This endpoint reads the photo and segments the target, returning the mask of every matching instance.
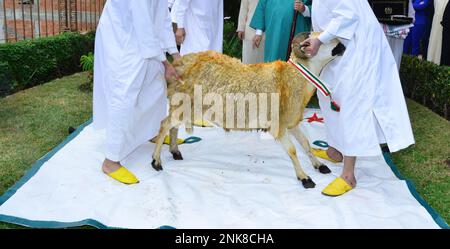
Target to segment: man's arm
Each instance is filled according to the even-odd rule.
[[[353,39],[359,20],[358,14],[356,12],[355,7],[353,1],[344,1],[333,0],[329,1],[326,1],[330,10],[331,10],[333,14],[333,18],[327,27],[318,38],[323,43],[327,43],[335,38],[340,38],[348,40]]]
[[[186,35],[185,28],[185,18],[186,12],[189,7],[191,3],[191,0],[177,0],[177,7],[175,11],[175,16],[177,24],[176,39],[177,43],[180,45],[183,43]]]
[[[265,31],[265,18],[266,4],[267,0],[259,0],[258,4],[256,8],[252,19],[250,25],[250,27],[256,30],[261,30],[261,33]]]
[[[248,17],[248,7],[249,3],[248,0],[241,0],[240,10],[239,15],[238,22],[238,26],[237,31],[245,31],[247,19]]]
[[[299,0],[295,0],[294,5],[294,10],[297,11],[297,14],[301,14],[305,17],[310,17],[311,15],[310,11],[310,7],[307,6],[303,1]]]
[[[172,22],[171,21],[170,12],[167,10],[166,16],[165,16],[163,32],[161,37],[162,39],[162,47],[165,52],[167,52],[175,57],[179,57],[178,52],[178,50],[176,44],[175,36],[173,32]]]
[[[304,50],[308,56],[315,56],[323,43],[327,43],[336,38],[348,40],[352,39],[354,37],[359,20],[355,7],[351,1],[330,0],[326,2],[328,5],[328,9],[332,11],[333,15],[334,16],[329,24],[325,30],[320,34],[318,38],[309,38],[302,43],[308,45]]]
[[[168,8],[171,9],[172,8],[175,1],[176,0],[168,0]]]
[[[258,4],[256,8],[252,19],[250,25],[250,27],[256,30],[256,33],[253,39],[253,46],[254,48],[259,47],[262,40],[262,36],[264,31],[265,31],[265,18],[266,6],[267,0],[259,0]]]
[[[131,0],[132,25],[136,31],[137,40],[139,45],[140,53],[143,58],[150,58],[157,57],[161,61],[165,61],[165,56],[161,49],[160,42],[158,38],[158,35],[155,31],[153,20],[153,13],[151,9],[151,3],[155,0]]]
[[[305,2],[304,0],[305,10],[302,14],[304,17],[311,17],[312,15],[311,16],[312,1],[310,0],[306,0]]]
[[[192,0],[177,0],[177,3],[178,5],[176,9],[176,14],[175,12],[178,28],[185,28],[185,17],[187,9],[189,8]]]

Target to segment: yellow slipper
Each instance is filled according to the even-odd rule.
[[[177,143],[178,145],[185,144],[190,144],[198,142],[202,140],[201,138],[193,136],[192,136],[185,139],[179,138],[177,139]],[[170,145],[170,136],[165,136],[163,143],[169,145]],[[155,139],[153,139],[149,141],[152,143],[156,143]]]
[[[113,172],[108,174],[110,177],[122,183],[127,184],[134,184],[139,183],[139,181],[134,174],[129,171],[124,167],[122,167],[117,170]]]
[[[169,145],[170,145],[170,136],[165,136],[164,141],[163,143]],[[177,144],[179,145],[184,143],[185,142],[184,139],[178,138],[177,140]]]
[[[327,160],[333,163],[339,163],[339,162],[329,157],[326,151],[327,150],[317,149],[311,148],[311,152],[317,157]]]
[[[204,120],[196,120],[198,121],[194,121],[194,125],[196,126],[203,127],[213,127],[213,125],[211,125],[208,121]]]
[[[334,197],[340,196],[353,189],[343,178],[339,177],[337,177],[334,181],[329,184],[322,192],[322,194],[329,196]]]

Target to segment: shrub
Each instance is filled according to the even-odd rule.
[[[91,72],[91,73],[93,72],[94,64],[94,56],[92,52],[90,52],[86,55],[81,56],[80,60],[80,64],[82,68],[83,71]]]
[[[22,41],[14,43],[0,44],[0,89],[6,89],[3,94],[8,94],[46,82],[56,78],[75,73],[81,71],[79,60],[81,56],[89,52],[93,51],[95,38],[92,32],[86,35],[76,33],[66,33],[56,36]]]
[[[400,73],[403,89],[406,96],[426,106],[438,114],[448,119],[450,118],[450,67],[443,66],[439,66],[433,63],[419,59],[415,57],[405,55],[403,58]]]
[[[4,62],[0,62],[0,97],[4,95],[12,90],[12,83],[11,85],[12,79],[10,73],[8,64]],[[5,82],[5,84],[1,84],[1,82]],[[7,85],[6,82],[9,82]]]
[[[83,71],[88,72],[88,77],[89,81],[87,83],[80,85],[80,90],[85,91],[92,91],[93,87],[93,80],[94,60],[94,54],[91,52],[86,55],[81,56],[80,60],[80,64],[82,68]]]
[[[224,23],[224,30],[223,53],[230,56],[238,58],[242,58],[242,43],[241,41],[238,37],[236,32],[237,28],[237,27],[234,22],[230,21],[231,20],[226,20]]]

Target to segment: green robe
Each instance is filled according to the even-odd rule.
[[[265,53],[264,57],[265,62],[269,62],[279,60],[286,60],[286,58],[291,30],[294,17],[294,0],[260,0],[257,6],[251,22],[250,27],[261,30],[266,33],[265,44]],[[311,17],[305,17],[299,12],[297,20],[296,30],[295,34],[302,32],[307,32],[311,30]],[[312,0],[302,0],[310,11],[311,11]]]

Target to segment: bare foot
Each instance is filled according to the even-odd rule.
[[[343,172],[341,176],[341,178],[345,180],[352,188],[355,188],[357,183],[356,179],[354,174],[346,173]]]
[[[122,165],[118,162],[114,162],[108,159],[105,159],[102,166],[102,170],[105,174],[109,174],[114,172],[118,170],[118,169],[122,167]]]
[[[332,159],[338,162],[342,162],[343,160],[343,156],[339,151],[332,147],[328,147],[328,149],[326,151],[328,156]]]

